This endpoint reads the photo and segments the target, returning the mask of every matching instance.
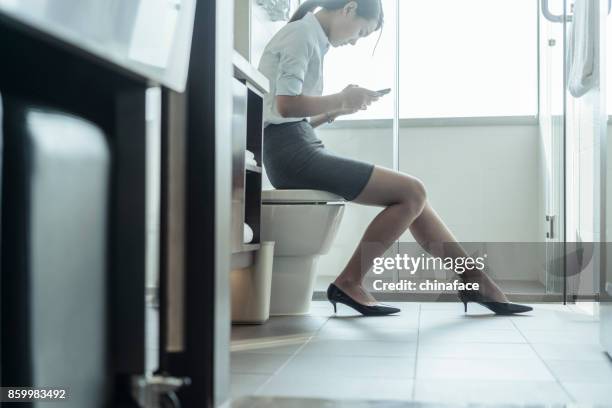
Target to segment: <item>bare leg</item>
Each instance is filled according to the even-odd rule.
[[[461,246],[433,208],[427,203],[419,216],[409,227],[412,234],[415,239],[427,252],[436,257],[465,257],[469,256]],[[467,282],[478,282],[480,287],[479,292],[485,296],[499,302],[508,302],[507,297],[489,276],[479,269],[463,272],[463,279]],[[444,242],[444,246],[436,245]]]
[[[357,301],[363,304],[376,304],[376,301],[363,286],[363,278],[372,265],[375,257],[381,256],[388,247],[399,238],[399,237],[419,215],[423,209],[426,201],[425,189],[419,179],[381,167],[376,167],[373,172],[367,185],[354,202],[366,205],[382,206],[386,208],[377,215],[367,228],[360,242],[342,273],[338,276],[334,283]],[[380,251],[363,251],[363,246],[369,243],[380,243]]]
[[[376,300],[368,292],[363,285],[363,278],[372,265],[374,258],[383,255],[386,250],[408,227],[420,246],[434,256],[467,257],[466,253],[427,201],[425,189],[421,181],[411,176],[380,167],[376,167],[367,185],[354,202],[367,205],[386,206],[384,210],[375,217],[366,230],[358,246],[343,271],[335,280],[335,284],[360,303],[365,304],[375,304]],[[481,293],[499,302],[508,302],[504,294],[486,274],[479,270],[464,272],[464,280],[469,281],[478,281],[481,285]],[[375,242],[380,244],[379,248],[364,250],[364,245]],[[441,246],[434,243],[444,243],[443,252]]]

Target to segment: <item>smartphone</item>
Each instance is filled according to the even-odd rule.
[[[386,95],[387,94],[391,92],[391,88],[387,88],[385,89],[384,89],[376,91],[379,95],[380,96]]]

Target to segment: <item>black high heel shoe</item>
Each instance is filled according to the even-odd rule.
[[[480,292],[474,291],[460,290],[458,293],[459,298],[464,305],[464,312],[467,312],[467,305],[469,301],[477,303],[485,307],[499,315],[508,315],[527,312],[533,310],[533,308],[529,306],[507,302],[499,302],[491,300],[480,294]]]
[[[394,307],[382,305],[383,304],[370,306],[359,303],[349,296],[334,284],[333,283],[328,286],[327,294],[328,300],[334,305],[334,313],[337,313],[336,303],[344,304],[356,310],[365,316],[382,316],[400,312],[400,309]]]

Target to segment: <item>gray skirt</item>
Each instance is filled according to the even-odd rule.
[[[328,150],[317,136],[313,128],[307,121],[303,121],[266,126],[264,132],[263,160],[269,180],[276,189],[305,189],[326,191],[341,196],[347,201],[351,201],[359,195],[366,185],[375,165],[340,156]]]

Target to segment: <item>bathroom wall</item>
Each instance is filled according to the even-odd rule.
[[[271,21],[266,11],[253,0],[252,2],[251,19],[251,62],[256,66],[257,66],[265,47],[274,34],[288,22],[284,21]]]
[[[250,0],[234,0],[234,49],[246,59],[249,60],[250,56]]]
[[[272,21],[264,8],[257,4],[257,0],[235,0],[235,6],[234,10],[235,20],[235,40],[234,45],[236,50],[240,53],[255,66],[257,66],[265,47],[274,34],[288,22],[286,21]],[[298,0],[291,0],[291,5],[290,14],[295,11],[298,5]]]
[[[539,196],[542,187],[539,174],[539,137],[537,123],[507,126],[497,125],[464,126],[450,125],[401,127],[399,149],[400,170],[422,179],[426,186],[430,202],[457,238],[465,242],[529,242],[542,241]],[[320,128],[319,135],[326,147],[340,154],[392,168],[392,132],[390,128],[362,128]],[[335,276],[341,271],[369,223],[381,209],[348,203],[337,238],[328,254],[321,257],[318,266],[319,275]],[[537,272],[513,269],[498,272],[497,278],[520,280],[538,280]],[[415,242],[408,231],[400,239],[406,242]],[[271,188],[268,182],[264,188]]]

